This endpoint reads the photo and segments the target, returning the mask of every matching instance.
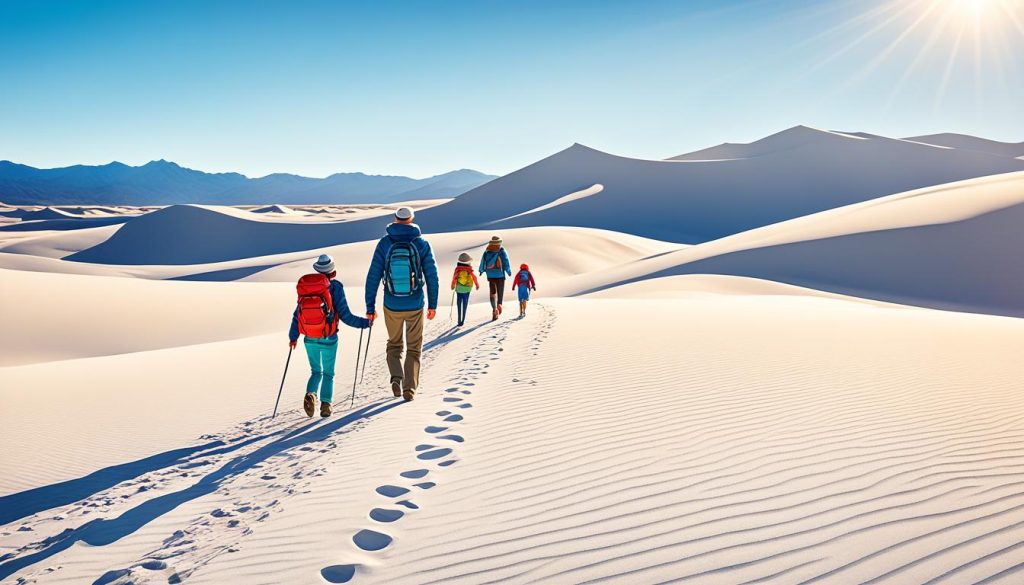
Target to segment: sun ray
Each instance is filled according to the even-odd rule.
[[[900,9],[883,20],[877,23],[852,41],[832,53],[817,63],[811,66],[806,72],[808,74],[818,70],[855,48],[876,34],[895,23],[905,14],[911,11],[925,0],[916,0],[909,3],[895,2],[889,3],[890,7],[902,6]]]
[[[946,31],[955,14],[952,9],[948,8],[943,13],[940,21],[932,30],[927,39],[891,90],[883,109],[883,113],[887,113],[890,109],[895,99],[902,89],[905,84],[913,74],[922,60],[926,57],[941,37]]]
[[[965,24],[961,21],[953,44],[951,48],[944,72],[933,104],[933,112],[937,112],[944,100],[946,91],[953,71],[965,32]]]
[[[923,23],[939,5],[942,0],[932,0],[921,14],[866,65],[848,79],[843,85],[844,89],[857,83],[873,73],[881,64],[885,62],[896,49],[900,45],[905,41],[907,37]]]

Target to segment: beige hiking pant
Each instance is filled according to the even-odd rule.
[[[385,325],[389,336],[387,347],[387,363],[392,381],[401,380],[403,391],[414,393],[418,386],[423,335],[423,325],[424,313],[422,309],[411,311],[394,311],[384,308]],[[403,368],[402,358],[403,346],[407,352]]]

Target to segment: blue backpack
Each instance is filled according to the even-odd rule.
[[[403,297],[414,295],[423,286],[422,270],[418,252],[412,242],[392,242],[385,261],[384,277],[385,291],[394,296]]]

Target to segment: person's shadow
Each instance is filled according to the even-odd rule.
[[[126,511],[116,518],[92,520],[77,528],[70,529],[42,541],[44,549],[0,564],[0,581],[21,569],[46,559],[67,549],[79,541],[94,546],[105,546],[133,533],[150,522],[186,503],[213,492],[226,480],[243,473],[269,458],[308,443],[323,441],[333,433],[357,421],[371,418],[399,405],[401,401],[388,400],[376,402],[351,412],[340,418],[328,422],[314,421],[287,433],[250,453],[237,456],[218,469],[204,476],[194,484],[182,490],[156,497]]]

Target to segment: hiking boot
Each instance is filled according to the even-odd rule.
[[[316,398],[315,394],[311,393],[306,393],[303,402],[303,408],[307,416],[308,417],[312,417],[314,413],[315,407]]]
[[[402,396],[401,380],[392,380],[391,384],[391,388],[393,392],[394,397],[398,397]]]
[[[496,310],[497,310],[497,314],[500,315],[502,312],[502,305],[500,304],[498,304]]]
[[[331,416],[332,412],[332,407],[331,403],[327,402],[321,402],[320,413],[321,417],[327,417]]]
[[[494,309],[492,312],[492,321],[494,321],[498,319],[499,312],[498,309]]]
[[[407,390],[402,393],[402,396],[405,402],[413,401],[414,397],[414,392],[410,390]]]

